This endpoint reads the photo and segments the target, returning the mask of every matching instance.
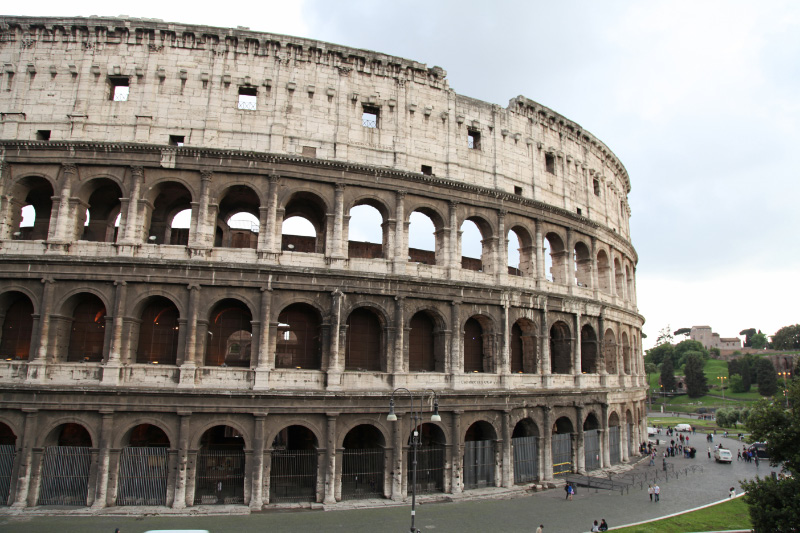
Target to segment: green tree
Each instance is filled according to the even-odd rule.
[[[777,374],[774,366],[769,359],[763,358],[758,360],[756,367],[757,373],[758,392],[761,396],[771,396],[775,394],[778,388],[777,383]]]
[[[751,409],[746,423],[753,441],[765,442],[772,466],[782,465],[792,476],[783,479],[763,478],[742,482],[742,486],[746,493],[744,499],[748,505],[750,514],[756,533],[797,531],[797,527],[800,522],[800,500],[797,496],[800,491],[800,448],[797,444],[800,434],[800,380],[793,382],[788,393],[791,408],[784,410],[782,398],[777,398],[771,401],[760,401]]]
[[[699,352],[688,352],[684,369],[686,389],[687,393],[690,398],[697,398],[706,394],[709,388],[707,383],[707,379],[704,373],[704,360],[702,356]]]
[[[692,340],[685,340],[675,345],[673,353],[673,363],[676,369],[685,364],[687,356],[689,352],[695,352],[701,355],[701,357],[706,361],[709,357],[708,351],[703,346],[700,342]]]
[[[674,342],[674,338],[671,332],[670,324],[665,327],[661,329],[656,340],[656,345],[667,344],[671,344]]]
[[[768,340],[766,335],[759,330],[756,334],[751,337],[750,347],[758,349],[762,349],[766,348],[768,344]]]
[[[661,344],[646,351],[645,362],[657,365],[661,364],[666,359],[672,359],[674,348],[671,344]]]
[[[771,347],[780,350],[800,350],[800,324],[795,324],[797,325],[788,326],[781,328],[772,336],[772,340]]]
[[[748,392],[751,387],[751,381],[750,366],[748,360],[741,356],[740,358],[734,359],[728,362],[728,371],[731,381],[731,386],[734,392]],[[739,385],[734,386],[734,378],[739,378]]]
[[[660,381],[664,392],[674,391],[676,387],[676,382],[674,372],[674,367],[671,358],[666,358],[661,365]]]
[[[743,382],[742,380],[742,376],[738,374],[731,374],[729,379],[730,383],[730,388],[732,392],[738,393],[742,393],[747,392],[744,388]]]
[[[682,335],[686,336],[690,334],[691,332],[691,328],[680,328],[674,332],[673,335],[675,336]]]
[[[743,346],[744,347],[750,347],[751,345],[751,337],[756,334],[756,329],[754,328],[749,328],[741,331],[740,331],[739,335],[745,335],[745,340]]]

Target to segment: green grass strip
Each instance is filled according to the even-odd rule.
[[[632,533],[676,533],[752,529],[752,524],[744,498],[739,497],[728,501],[698,510],[676,516],[639,525],[614,529],[615,532]]]

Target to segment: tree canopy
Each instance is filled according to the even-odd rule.
[[[684,365],[686,362],[687,357],[690,352],[699,353],[703,360],[707,360],[709,356],[708,352],[699,341],[689,340],[687,339],[675,345],[672,358],[674,367],[678,368]]]
[[[772,340],[771,347],[780,350],[800,350],[800,324],[782,327],[772,336]]]
[[[751,345],[751,336],[756,334],[756,329],[754,328],[749,328],[743,330],[739,332],[739,335],[745,335],[745,340],[743,346],[746,347],[750,347]]]
[[[664,343],[657,346],[646,351],[645,362],[657,365],[661,364],[666,359],[673,359],[674,346],[668,343]]]
[[[686,361],[684,370],[686,387],[687,393],[690,398],[697,398],[705,395],[708,391],[707,379],[704,373],[704,360],[702,356],[699,352],[687,352]]]
[[[674,391],[676,387],[676,382],[674,372],[674,367],[671,358],[667,357],[662,363],[661,368],[660,381],[664,392]]]
[[[765,358],[759,358],[756,364],[758,391],[762,396],[773,396],[777,391],[777,374],[774,366],[770,360]]]
[[[680,328],[673,333],[674,336],[683,335],[689,335],[691,332],[691,328]]]
[[[767,347],[768,341],[767,337],[764,333],[759,330],[758,332],[750,337],[750,347],[758,349],[763,349]]]
[[[770,402],[762,401],[752,408],[747,418],[746,424],[751,433],[751,441],[765,442],[771,466],[781,465],[793,475],[784,479],[762,478],[742,482],[742,487],[746,492],[745,498],[756,532],[795,531],[800,523],[800,498],[796,498],[800,490],[800,448],[797,444],[800,439],[800,380],[794,380],[788,392],[789,410],[783,407],[783,398],[777,398]]]

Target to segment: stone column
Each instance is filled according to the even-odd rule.
[[[38,410],[34,409],[24,408],[22,410],[25,415],[23,433],[20,438],[21,442],[18,455],[15,463],[19,463],[15,468],[17,472],[16,489],[13,498],[12,508],[18,509],[25,508],[28,500],[30,487],[33,480],[31,479],[33,467],[33,451],[36,441],[38,414]]]
[[[265,466],[264,462],[265,444],[265,421],[268,413],[256,413],[254,416],[254,427],[253,450],[252,480],[251,497],[249,505],[250,509],[254,511],[260,511],[264,503],[264,495],[263,491],[264,483],[264,475]]]
[[[454,386],[454,376],[463,373],[463,367],[460,347],[461,343],[460,312],[460,301],[451,301],[451,338],[450,361],[449,371],[451,375],[451,386]]]
[[[408,372],[405,362],[404,351],[405,314],[404,316],[405,296],[395,296],[395,336],[391,364],[387,366],[387,371],[395,374]]]
[[[331,328],[331,334],[327,374],[327,390],[341,390],[341,376],[344,364],[340,355],[341,308],[344,302],[344,295],[340,289],[336,288],[331,294],[331,315],[332,319]]]
[[[580,387],[582,384],[582,364],[581,341],[581,321],[582,315],[579,308],[575,313],[573,333],[573,373],[575,377],[575,383],[576,387]]]
[[[344,215],[343,196],[345,185],[340,183],[335,184],[334,199],[334,208],[335,208],[333,225],[333,242],[329,248],[331,257],[336,258],[346,258],[347,254],[343,251],[347,238],[344,234]]]
[[[552,441],[552,427],[553,423],[552,416],[552,408],[548,406],[543,406],[543,438],[544,442],[543,451],[543,481],[552,481],[553,477]]]
[[[30,383],[41,383],[45,381],[46,377],[46,366],[49,347],[51,312],[55,281],[51,278],[44,278],[41,280],[42,284],[41,308],[40,315],[38,336],[39,342],[39,346],[34,358],[27,364],[27,376],[26,381]]]
[[[611,465],[608,418],[609,418],[609,407],[607,403],[602,403],[601,406],[602,417],[601,424],[602,429],[601,438],[601,451],[603,462],[602,467],[607,467]]]
[[[120,244],[139,244],[144,223],[138,219],[139,207],[139,203],[141,192],[141,185],[144,179],[144,171],[142,166],[131,166],[130,172],[132,183],[132,188],[129,199],[127,203],[127,209],[124,218],[124,227],[120,228]]]
[[[461,493],[463,489],[462,479],[464,446],[461,433],[461,419],[462,411],[453,411],[452,416],[452,428],[451,439],[453,444],[452,451],[452,471],[451,492],[455,494]]]
[[[189,293],[188,332],[186,342],[186,350],[183,363],[180,368],[180,374],[179,387],[194,387],[197,363],[198,333],[198,313],[200,285],[196,284],[191,284],[187,286]],[[205,343],[200,343],[201,347]]]
[[[336,425],[338,413],[327,413],[327,420],[326,451],[326,468],[325,479],[324,504],[332,504],[336,502],[335,497],[335,489],[337,484],[336,477]]]
[[[508,277],[508,236],[505,227],[505,218],[508,211],[500,210],[498,213],[498,234],[495,267],[494,268],[498,284],[504,284]]]
[[[278,191],[279,187],[280,176],[276,174],[270,174],[269,179],[265,223],[265,230],[264,251],[268,253],[276,254],[280,253],[282,229],[282,222],[277,220]]]
[[[187,505],[187,484],[188,464],[189,440],[191,412],[187,411],[177,411],[180,418],[177,448],[178,455],[177,466],[175,473],[175,494],[172,506],[175,509],[184,509]]]
[[[504,410],[502,418],[502,432],[503,436],[502,449],[502,486],[508,488],[513,487],[514,473],[514,465],[512,451],[512,432],[510,416],[510,410]]]
[[[574,241],[574,233],[571,227],[567,227],[567,241],[566,245],[567,259],[566,264],[567,270],[567,274],[565,279],[571,295],[573,293],[573,289],[577,284],[575,272],[576,268],[575,262]]]
[[[597,237],[591,237],[591,281],[593,292],[593,296],[596,300],[599,296],[599,276],[597,258]]]
[[[407,225],[404,200],[407,192],[403,190],[398,190],[395,194],[396,207],[395,210],[395,232],[394,243],[395,247],[392,252],[393,270],[394,274],[401,274],[405,273],[405,268],[408,262]]]
[[[201,187],[199,203],[197,206],[196,217],[191,221],[190,228],[189,247],[195,249],[199,252],[213,247],[213,243],[215,227],[208,228],[208,216],[210,199],[209,192],[211,181],[213,176],[213,172],[209,170],[201,170]],[[193,256],[205,257],[204,253],[191,252]]]
[[[541,329],[541,355],[542,367],[541,372],[543,379],[543,385],[548,386],[550,382],[551,370],[551,363],[549,326],[547,306],[547,300],[545,296],[543,299],[544,304],[541,313],[542,313],[540,329]]]
[[[535,229],[535,258],[536,272],[535,276],[537,288],[541,288],[542,284],[546,281],[545,263],[543,243],[543,237],[541,223],[540,219],[534,219]]]
[[[620,422],[621,424],[620,446],[621,454],[621,461],[626,464],[629,460],[629,431],[630,429],[627,418],[624,413],[624,406],[622,406],[623,411]]]
[[[77,222],[70,217],[71,193],[71,187],[77,175],[77,169],[76,165],[67,163],[61,165],[61,174],[63,179],[58,206],[57,217],[55,221],[51,220],[51,227],[49,231],[52,240],[59,243],[67,243],[72,241],[73,233],[70,228]],[[53,233],[53,226],[55,230]]]
[[[445,264],[448,266],[448,277],[452,278],[456,272],[461,269],[461,264],[460,249],[459,245],[461,237],[461,231],[458,224],[457,210],[459,203],[451,200],[448,204],[449,206],[449,249]]]
[[[576,461],[577,473],[582,474],[586,474],[585,457],[585,434],[583,426],[583,422],[585,417],[585,410],[583,406],[580,405],[576,406],[577,422],[577,440]]]
[[[403,457],[404,445],[403,433],[402,429],[404,422],[404,416],[398,413],[397,419],[393,424],[393,454],[392,477],[392,490],[391,499],[394,501],[402,501],[406,495],[406,491],[403,490],[404,486],[404,480],[403,471],[404,461]]]
[[[127,283],[124,281],[115,281],[114,284],[116,288],[113,315],[111,342],[107,360],[103,365],[102,370],[102,383],[105,385],[118,385],[120,381],[121,355],[121,348],[123,341],[123,317],[125,310],[126,301]]]
[[[113,410],[109,409],[101,409],[100,413],[102,418],[99,442],[98,472],[96,480],[95,493],[95,498],[92,507],[96,509],[106,507],[108,490],[110,458],[110,443],[114,430],[114,417]]]
[[[270,343],[270,321],[272,294],[271,281],[271,274],[268,285],[261,288],[260,325],[260,335],[258,341],[258,348],[257,363],[255,371],[254,389],[265,389],[269,388],[269,377],[272,366],[271,362],[275,359],[269,355]]]
[[[510,350],[509,343],[511,326],[509,322],[509,317],[510,297],[509,293],[505,292],[501,295],[502,299],[503,311],[501,323],[500,356],[499,364],[497,370],[501,376],[501,384],[508,387],[508,378],[511,372],[510,365]]]

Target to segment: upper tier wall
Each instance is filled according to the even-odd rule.
[[[448,87],[445,70],[396,57],[305,39],[247,31],[113,18],[53,18],[5,17],[0,28],[0,117],[0,138],[23,139],[79,140],[165,144],[182,141],[187,145],[306,156],[425,173],[527,197],[580,214],[615,231],[629,241],[628,175],[621,163],[605,145],[574,122],[522,96],[511,99],[507,108],[459,95]],[[127,84],[129,91],[126,101],[113,100],[114,85]],[[376,127],[365,126],[362,117],[365,111],[378,115]],[[239,106],[240,94],[255,95],[255,103]]]

